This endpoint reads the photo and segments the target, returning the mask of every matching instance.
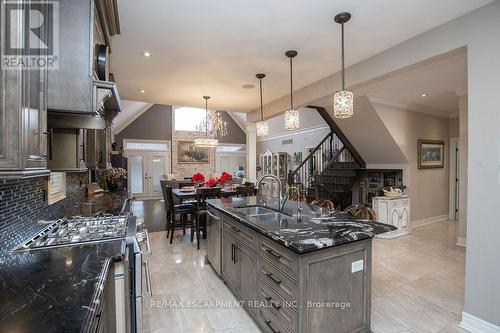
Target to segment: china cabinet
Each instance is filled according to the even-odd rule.
[[[258,176],[259,178],[267,174],[271,174],[279,178],[282,182],[282,184],[286,184],[287,178],[289,159],[288,153],[282,152],[273,153],[269,150],[265,150],[262,154],[259,155],[260,166],[260,170]],[[261,194],[268,196],[277,196],[279,192],[278,189],[279,184],[275,181],[270,179],[265,179],[261,184]]]

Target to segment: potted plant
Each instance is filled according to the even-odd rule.
[[[125,169],[121,168],[112,168],[106,169],[98,170],[97,175],[97,181],[103,190],[116,191],[120,186],[122,190],[125,177],[127,173]]]

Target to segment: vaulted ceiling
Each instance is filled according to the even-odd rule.
[[[452,20],[488,3],[493,0],[426,0],[412,1],[390,0],[247,0],[231,1],[209,0],[202,1],[188,0],[141,0],[120,0],[119,7],[122,34],[113,38],[112,53],[112,67],[123,99],[177,105],[204,106],[203,95],[212,95],[211,107],[221,110],[246,112],[258,107],[258,89],[244,89],[244,85],[259,85],[254,76],[258,71],[268,74],[264,81],[264,103],[269,102],[287,94],[289,90],[288,60],[284,55],[285,50],[294,49],[299,53],[294,62],[294,76],[295,90],[338,71],[340,67],[340,27],[332,21],[336,13],[349,10],[353,17],[346,27],[346,57],[347,65],[356,63],[423,32]],[[145,51],[151,52],[152,56],[148,58],[141,54]]]

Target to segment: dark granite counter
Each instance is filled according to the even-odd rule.
[[[31,236],[45,226],[35,221],[27,221],[22,230],[8,230],[0,236],[0,282],[2,290],[0,296],[0,332],[71,332],[86,331],[94,317],[92,312],[100,295],[99,288],[106,280],[110,262],[121,257],[124,253],[125,241],[119,240],[82,246],[67,247],[27,252],[13,252],[12,250],[17,244]],[[100,211],[111,213],[120,213],[127,195],[123,192],[110,192],[99,196],[85,197],[64,211],[55,213],[51,218],[58,218],[67,215],[79,215],[88,216]]]
[[[287,201],[283,213],[287,215],[282,217],[269,215],[245,215],[237,209],[248,206],[262,205],[261,199],[265,200],[268,208],[278,210],[278,204],[277,199],[261,198],[252,197],[211,199],[206,202],[219,211],[225,212],[243,224],[298,253],[304,253],[349,243],[365,239],[372,238],[377,234],[395,230],[395,226],[364,220],[355,219],[342,212],[329,212],[323,208],[293,201]],[[297,205],[302,206],[301,219],[297,217]]]

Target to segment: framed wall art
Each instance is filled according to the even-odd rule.
[[[418,140],[418,169],[439,168],[444,168],[444,154],[445,142],[437,140]]]

